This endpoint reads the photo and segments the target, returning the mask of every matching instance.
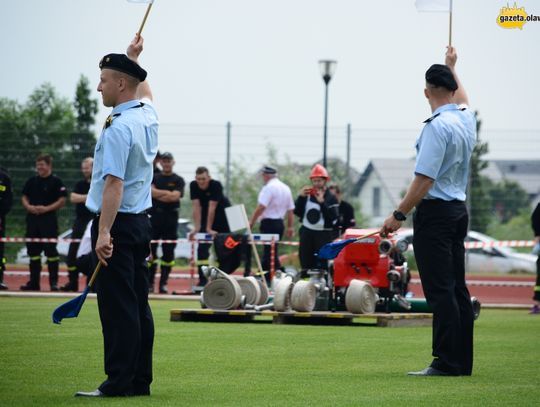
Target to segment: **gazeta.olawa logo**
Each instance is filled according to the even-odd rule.
[[[536,22],[540,22],[540,16],[532,14],[529,14],[526,12],[524,7],[518,7],[515,1],[513,7],[509,7],[508,2],[506,7],[503,6],[500,10],[499,14],[497,17],[497,24],[501,27],[507,29],[514,29],[516,28],[523,29],[523,25],[527,23],[532,21]]]

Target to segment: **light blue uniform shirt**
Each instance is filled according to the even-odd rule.
[[[476,120],[474,114],[468,109],[462,110],[455,104],[448,104],[440,107],[434,111],[432,117],[427,122],[416,142],[416,149],[417,153],[415,173],[424,175],[436,181],[426,195],[424,199],[440,199],[448,201],[455,200],[465,201],[469,170],[469,163],[476,141]]]
[[[129,101],[116,106],[111,113],[113,120],[109,127],[103,130],[95,147],[93,169],[91,184],[86,201],[86,205],[89,210],[96,213],[101,212],[103,191],[106,176],[111,175],[123,180],[123,194],[119,212],[135,214],[142,212],[152,206],[151,195],[151,184],[153,176],[153,161],[158,149],[158,120],[156,112],[150,101],[145,99],[141,101],[135,100]]]

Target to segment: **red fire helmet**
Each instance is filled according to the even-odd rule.
[[[312,169],[310,176],[310,179],[318,177],[324,178],[328,181],[330,177],[325,167],[320,164],[316,164]]]

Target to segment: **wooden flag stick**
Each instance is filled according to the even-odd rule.
[[[143,19],[140,27],[137,33],[137,36],[140,36],[144,27],[145,24],[148,16],[153,4],[153,2],[150,2],[148,5],[146,12]]]
[[[452,46],[452,23],[453,5],[453,0],[450,0],[450,4],[449,21],[449,46]]]

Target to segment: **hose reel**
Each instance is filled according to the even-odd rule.
[[[367,282],[360,280],[353,279],[347,289],[345,299],[345,304],[348,311],[352,313],[364,314],[365,313],[373,313],[375,310],[377,296],[372,286]]]
[[[223,309],[225,310],[238,308],[242,301],[242,289],[237,281],[222,271],[214,267],[208,267],[203,272],[211,279],[205,287],[201,295],[201,302],[210,309]]]

